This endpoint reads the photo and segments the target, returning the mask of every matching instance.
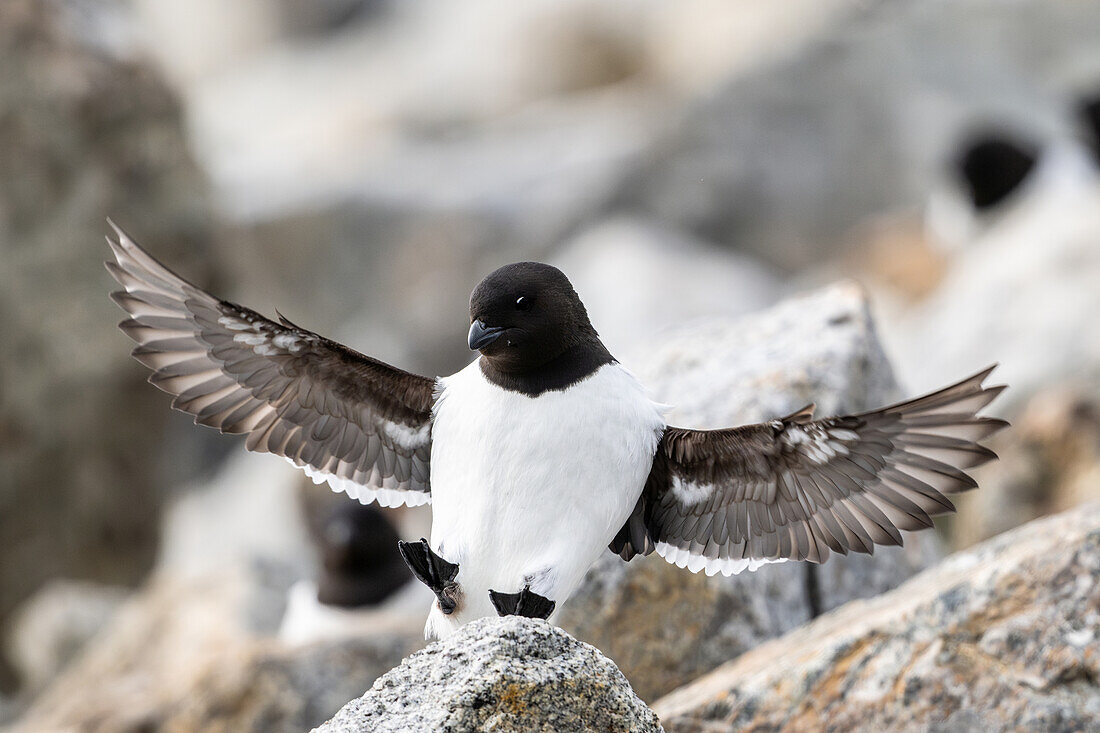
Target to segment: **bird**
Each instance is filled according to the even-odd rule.
[[[301,578],[291,586],[286,595],[286,606],[278,631],[279,640],[292,645],[308,644],[323,639],[338,639],[359,635],[366,631],[394,630],[407,631],[415,615],[431,595],[415,578],[396,550],[399,537],[386,512],[373,503],[362,504],[342,494],[325,494],[303,490],[301,505],[309,534],[319,559],[319,573],[313,578]]]
[[[276,311],[275,320],[209,293],[171,272],[112,223],[115,236],[106,238],[115,258],[105,266],[123,288],[111,296],[130,316],[118,325],[137,345],[131,354],[153,372],[148,381],[173,396],[172,407],[193,415],[196,423],[246,437],[246,449],[280,455],[314,479],[367,504],[432,506],[431,537],[398,545],[412,573],[434,593],[425,624],[426,638],[445,638],[471,619],[514,614],[551,621],[602,553],[611,552],[626,560],[653,553],[688,571],[728,575],[786,561],[824,562],[833,554],[872,553],[876,545],[901,545],[903,532],[933,527],[933,517],[955,510],[949,496],[978,486],[966,471],[997,457],[981,443],[1008,423],[978,414],[1006,387],[984,385],[994,366],[925,396],[859,414],[814,419],[814,405],[766,422],[707,431],[667,425],[665,410],[605,347],[565,273],[536,261],[507,264],[489,274],[471,292],[467,344],[476,355],[465,369],[434,379],[399,369],[294,324]]]

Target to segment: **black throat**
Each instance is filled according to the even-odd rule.
[[[572,347],[548,362],[536,368],[519,373],[502,371],[492,364],[489,357],[481,357],[480,368],[486,379],[501,388],[531,397],[537,397],[548,391],[564,390],[588,377],[604,365],[616,361],[598,338],[592,338]]]

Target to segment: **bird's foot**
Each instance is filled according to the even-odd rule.
[[[515,615],[536,618],[547,619],[555,609],[557,603],[530,590],[530,586],[526,586],[517,593],[500,593],[489,589],[490,599],[500,616]]]
[[[459,565],[447,561],[434,552],[425,538],[417,542],[399,541],[398,546],[400,554],[414,575],[435,594],[441,611],[447,615],[453,613],[459,602],[459,586],[454,580],[459,570]]]

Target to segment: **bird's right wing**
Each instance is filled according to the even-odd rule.
[[[406,372],[363,355],[280,318],[279,324],[249,309],[220,300],[173,274],[116,227],[117,241],[107,238],[117,262],[106,262],[107,270],[126,290],[113,293],[111,298],[131,315],[119,327],[138,344],[132,355],[153,371],[149,381],[175,397],[171,406],[195,416],[195,421],[226,433],[247,434],[247,449],[281,455],[313,477],[366,503],[374,499],[384,506],[417,505],[430,502],[429,468],[434,380]]]
[[[932,516],[955,510],[947,495],[977,486],[964,471],[996,457],[979,443],[1008,423],[976,414],[1005,388],[983,386],[992,368],[926,396],[862,414],[812,420],[812,405],[786,417],[761,424],[707,431],[668,427],[664,433],[646,487],[630,519],[610,546],[625,559],[654,550],[670,562],[697,572],[732,574],[767,563],[791,560],[824,561],[831,552],[872,552],[875,545],[901,545],[901,531],[932,527]]]

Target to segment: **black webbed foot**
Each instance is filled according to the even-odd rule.
[[[447,561],[434,552],[426,539],[422,538],[419,542],[398,541],[399,552],[413,574],[431,590],[435,593],[441,611],[448,615],[454,612],[458,601],[458,585],[453,581],[459,570],[459,565]]]
[[[530,586],[526,586],[517,593],[508,594],[489,590],[490,599],[500,616],[515,615],[533,618],[547,619],[555,609],[556,603],[530,590]]]

